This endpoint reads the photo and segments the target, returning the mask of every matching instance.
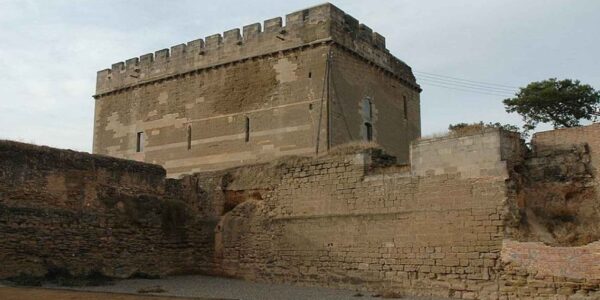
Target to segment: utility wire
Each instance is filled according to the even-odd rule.
[[[514,95],[500,94],[494,93],[477,90],[472,90],[449,86],[438,84],[433,83],[425,82],[424,85],[433,86],[443,88],[460,91],[472,93],[488,95],[506,97],[510,97]]]
[[[430,85],[434,86],[445,87],[467,91],[473,92],[490,94],[508,97],[511,97],[515,95],[509,92],[505,92],[476,88],[452,84],[442,82],[426,80],[427,79],[420,79],[418,82],[421,84],[426,85]]]
[[[468,87],[485,89],[494,91],[503,92],[513,93],[518,89],[500,88],[493,86],[489,86],[481,84],[477,84],[466,82],[459,81],[455,80],[449,80],[436,77],[434,77],[426,75],[421,75],[417,74],[417,78],[421,79],[425,79],[442,83],[453,84]]]
[[[480,87],[454,83],[453,82],[449,82],[438,80],[426,78],[416,77],[418,78],[418,82],[423,82],[439,84],[445,85],[462,88],[475,90],[478,91],[482,91],[506,95],[513,95],[516,91],[500,90],[492,89],[488,88],[484,88]]]
[[[424,85],[472,93],[496,96],[509,97],[514,96],[518,89],[517,87],[506,85],[460,78],[432,73],[417,71],[413,71],[417,78],[419,83]]]
[[[432,73],[413,70],[414,73],[419,74],[430,76],[443,78],[447,79],[451,79],[455,80],[468,82],[481,84],[486,85],[501,87],[512,89],[518,89],[518,87],[500,84],[471,80],[465,79],[449,76],[437,74]]]

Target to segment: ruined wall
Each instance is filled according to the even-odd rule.
[[[597,175],[600,169],[600,124],[596,123],[591,125],[571,128],[566,128],[536,133],[533,137],[532,142],[535,151],[543,151],[549,149],[553,149],[571,147],[572,145],[587,144],[589,149],[591,161],[592,170],[595,175],[596,181],[600,184],[600,176]]]
[[[516,240],[515,229],[524,219],[519,210],[523,190],[518,189],[523,165],[539,175],[529,178],[539,182],[553,181],[553,177],[534,166],[542,160],[563,165],[568,174],[582,164],[575,151],[551,157],[527,153],[518,135],[498,130],[488,130],[478,134],[422,140],[413,145],[411,154],[412,164],[409,168],[388,164],[389,160],[370,150],[342,151],[316,159],[300,158],[279,161],[273,165],[280,171],[268,176],[276,179],[260,191],[258,197],[247,197],[231,211],[225,213],[217,227],[213,267],[215,273],[258,281],[281,282],[399,292],[406,294],[443,296],[467,299],[519,299],[531,297],[542,299],[594,299],[598,296],[600,277],[594,262],[597,258],[597,243],[572,247]],[[252,189],[253,184],[235,184],[248,181],[247,176],[239,173],[229,176],[230,186],[223,186],[223,194],[239,194]]]
[[[250,199],[238,205],[221,219],[215,241],[215,272],[255,280],[300,283],[336,287],[356,287],[379,291],[391,290],[420,295],[432,295],[471,298],[498,298],[499,257],[504,236],[504,221],[508,196],[506,185],[507,176],[497,145],[480,150],[490,157],[495,157],[499,169],[482,178],[463,177],[458,171],[428,176],[412,176],[409,169],[378,165],[381,160],[376,152],[368,151],[332,154],[315,160],[301,159],[280,162],[281,180],[273,189],[262,192],[262,200]],[[501,132],[496,131],[486,135],[469,137],[475,144]]]
[[[598,260],[600,232],[600,196],[597,172],[600,144],[600,128],[598,124],[588,126],[548,131],[535,134],[532,140],[532,151],[527,154],[525,160],[514,168],[513,178],[516,204],[520,211],[520,222],[516,224],[509,224],[508,233],[502,249],[503,272],[500,290],[510,296],[519,298],[538,297],[565,299],[600,299],[600,270],[598,266]]]
[[[322,92],[330,87],[330,77],[339,77],[341,71],[351,72],[352,78],[340,78],[341,85],[359,75],[362,81],[369,74],[365,89],[377,91],[377,102],[384,111],[379,114],[377,126],[380,144],[407,162],[408,142],[420,134],[418,103],[419,88],[409,67],[391,55],[385,47],[385,39],[331,4],[324,4],[286,15],[285,27],[280,17],[265,21],[263,26],[258,23],[227,31],[222,35],[218,34],[115,64],[109,69],[98,72],[97,80],[94,134],[94,153],[160,164],[166,168],[169,178],[197,171],[207,171],[269,160],[273,157],[315,153],[318,143],[321,150],[349,139],[337,132],[348,132],[339,122],[330,125],[328,95]],[[327,70],[327,57],[334,44],[357,57],[347,69]],[[401,121],[397,100],[401,93],[393,90],[410,90],[411,125]],[[358,123],[350,126],[359,127],[364,123],[356,118],[355,97],[345,96],[342,102],[350,100],[352,110],[347,118]],[[138,136],[141,132],[143,137],[142,146],[138,152]],[[332,143],[330,134],[345,137]],[[397,135],[399,125],[410,132]],[[364,88],[356,84],[351,90],[358,91]],[[386,78],[382,85],[376,83],[382,78]]]
[[[136,274],[155,275],[196,271],[205,264],[212,250],[214,221],[209,214],[196,214],[189,204],[169,192],[175,182],[165,180],[165,170],[158,166],[101,156],[5,141],[0,141],[0,241],[0,278],[8,278],[24,274],[30,276],[44,276],[48,271],[67,270],[72,276],[85,276],[95,272],[114,277],[128,277]]]
[[[161,167],[110,158],[7,142],[0,143],[0,233],[5,243],[0,244],[1,277],[9,277],[21,272],[40,274],[53,267],[63,267],[78,275],[95,270],[109,275],[123,277],[136,273],[165,274],[177,272],[203,272],[261,281],[362,289],[380,292],[390,291],[416,295],[431,295],[468,299],[598,299],[600,291],[600,271],[597,267],[598,242],[582,239],[575,245],[556,243],[520,236],[523,222],[529,222],[528,203],[544,204],[555,198],[569,209],[574,198],[599,203],[597,198],[567,193],[550,196],[549,187],[569,187],[584,183],[577,191],[595,190],[595,178],[586,166],[595,163],[595,125],[571,131],[577,135],[584,130],[589,138],[580,135],[573,145],[526,152],[517,135],[498,130],[491,130],[464,136],[442,137],[413,143],[410,166],[399,164],[380,150],[362,147],[339,148],[319,157],[285,157],[267,163],[184,176],[179,180],[165,180]],[[594,210],[582,209],[589,212],[592,222],[576,228],[593,228],[600,219]]]

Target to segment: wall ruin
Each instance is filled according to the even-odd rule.
[[[190,271],[237,277],[250,280],[398,292],[412,295],[439,296],[468,299],[597,299],[600,295],[600,271],[596,263],[600,249],[596,239],[560,240],[558,232],[548,231],[554,240],[544,240],[526,230],[531,224],[527,209],[548,203],[558,195],[538,192],[549,186],[573,187],[596,192],[597,125],[561,131],[561,142],[572,141],[570,146],[551,144],[545,137],[552,133],[542,133],[534,138],[533,151],[527,151],[517,135],[498,130],[489,130],[464,136],[452,136],[416,141],[411,148],[411,165],[400,164],[380,150],[356,146],[337,149],[320,157],[285,157],[268,163],[184,176],[178,180],[165,180],[161,167],[63,151],[33,148],[4,143],[0,154],[5,153],[0,175],[10,179],[1,186],[3,211],[0,215],[0,231],[10,242],[0,246],[1,260],[9,262],[0,273],[6,278],[20,271],[40,270],[50,262],[78,271],[95,267],[112,276],[127,276],[137,271],[164,274]],[[167,201],[181,202],[188,214],[182,219],[176,211],[164,220],[160,203]],[[128,201],[152,207],[150,212],[132,220],[127,205]],[[55,166],[51,165],[44,172],[40,151],[54,153]],[[599,217],[592,212],[585,221],[574,228],[597,226]],[[182,220],[177,231],[165,231],[165,220]],[[585,193],[579,199],[598,204],[596,193]],[[110,243],[106,242],[108,227],[116,238]],[[47,250],[37,246],[41,241],[52,246]],[[23,253],[21,245],[30,245],[33,250]],[[104,192],[112,185],[118,192]],[[76,157],[87,164],[71,162]],[[569,209],[570,198],[562,202]]]
[[[0,241],[0,278],[14,277],[21,274],[29,276],[43,276],[53,270],[67,270],[72,276],[84,276],[95,273],[122,278],[137,275],[155,276],[170,273],[198,272],[212,252],[214,219],[191,213],[187,200],[171,194],[170,190],[177,189],[178,183],[165,179],[165,170],[158,166],[77,152],[4,141],[0,141]]]

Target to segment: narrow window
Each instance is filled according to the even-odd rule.
[[[372,103],[370,98],[367,98],[363,99],[363,118],[367,121],[371,122],[372,120],[373,115],[372,112]]]
[[[245,117],[245,142],[249,142],[250,136],[250,122],[249,117]]]
[[[303,22],[306,22],[308,20],[309,14],[309,10],[303,10],[302,12],[302,16]]]
[[[309,72],[308,74],[308,78],[312,78],[312,72]]]
[[[365,124],[364,122],[365,130],[365,135],[364,137],[366,141],[372,141],[373,139],[372,125],[370,123],[366,122]]]
[[[144,142],[144,136],[143,132],[139,132],[137,133],[136,148],[136,152],[143,152]]]
[[[408,118],[407,100],[407,97],[405,96],[403,96],[403,101],[404,115],[404,119],[407,120]]]
[[[187,149],[190,150],[191,150],[192,144],[192,130],[191,125],[188,125],[187,130]]]

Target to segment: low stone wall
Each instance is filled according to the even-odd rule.
[[[179,180],[165,179],[163,169],[156,166],[86,154],[8,142],[0,142],[0,233],[4,242],[0,244],[1,278],[24,273],[41,275],[53,268],[64,268],[77,275],[97,271],[110,276],[125,277],[138,273],[163,275],[184,272],[201,272],[267,282],[277,282],[469,299],[599,299],[600,270],[597,266],[599,242],[588,243],[595,235],[580,234],[576,244],[570,245],[569,230],[597,227],[598,212],[587,207],[598,203],[595,172],[597,146],[581,137],[573,140],[577,144],[538,147],[534,140],[535,150],[527,154],[515,135],[495,130],[467,136],[420,141],[411,155],[412,166],[397,166],[394,159],[375,149],[340,149],[321,157],[287,157],[269,163],[185,176]],[[536,239],[540,236],[523,233],[524,224],[553,226],[548,240]],[[561,228],[553,220],[555,212],[574,212],[561,220]],[[472,151],[471,162],[461,153],[462,160],[452,160],[452,154]],[[531,217],[551,216],[545,222],[533,223]]]
[[[0,279],[20,275],[43,276],[50,270],[64,269],[76,276],[84,276],[95,272],[114,277],[128,277],[135,274],[160,275],[198,270],[211,255],[215,221],[189,213],[188,205],[180,198],[173,197],[166,189],[165,170],[158,166],[88,154],[4,141],[0,141],[0,250]]]
[[[507,164],[519,159],[523,150],[518,134],[494,129],[489,129],[467,135],[456,136],[452,134],[447,136],[414,141],[411,146],[411,167],[415,176],[429,176],[439,174],[460,173],[462,177],[469,178],[507,176]]]
[[[557,177],[587,175],[580,167],[585,162],[588,152],[580,147],[539,158],[526,154],[516,136],[499,131],[489,132],[456,138],[440,138],[419,142],[420,151],[412,153],[413,170],[380,163],[379,153],[370,150],[343,153],[312,159],[292,159],[272,164],[278,171],[270,174],[271,184],[261,189],[258,197],[248,198],[223,216],[217,228],[213,268],[215,273],[265,282],[292,282],[300,284],[400,292],[413,295],[440,296],[469,299],[578,298],[595,299],[598,286],[595,272],[586,272],[580,277],[573,277],[573,273],[557,271],[565,266],[569,257],[574,258],[595,246],[555,247],[511,240],[522,221],[518,203],[522,190],[518,189],[524,167],[535,174],[527,177],[533,183],[551,184]],[[254,185],[237,183],[257,179],[259,172],[242,173],[238,170],[228,175],[229,186],[222,186],[222,194],[242,194]],[[564,255],[565,260],[559,261],[544,274],[528,267],[541,266],[557,253]],[[465,147],[476,153],[472,161],[455,162],[448,153],[464,151]],[[541,161],[551,162],[550,167],[557,166],[563,160],[564,170],[548,174],[543,172]],[[532,255],[525,259],[510,259],[531,251],[531,245],[538,247],[540,255]],[[592,260],[594,254],[571,261],[577,264]],[[442,162],[445,167],[437,169],[432,158]],[[431,167],[413,168],[420,163]],[[475,170],[480,163],[482,170]]]
[[[502,251],[503,273],[501,280],[500,292],[508,297],[516,299],[526,299],[534,297],[544,299],[600,299],[600,249],[600,243],[596,242],[581,247],[554,247],[545,245],[539,242],[521,242],[506,240],[503,245]]]
[[[431,295],[464,298],[493,298],[499,296],[497,280],[500,269],[499,257],[504,236],[504,219],[508,211],[506,204],[509,195],[506,187],[507,173],[498,147],[491,145],[481,155],[497,161],[485,167],[487,176],[480,178],[449,172],[432,176],[412,176],[410,170],[386,165],[378,165],[380,154],[372,150],[335,154],[315,159],[301,159],[281,161],[277,164],[279,180],[268,189],[260,191],[260,199],[248,199],[223,216],[216,229],[214,273],[260,281],[293,282],[302,284],[365,289],[379,291],[397,291],[417,295]],[[224,187],[224,194],[245,189],[244,185],[235,186],[238,181],[245,181],[248,177],[239,174],[230,177],[231,185]],[[485,136],[471,136],[477,143],[481,139],[499,141],[501,132],[495,131],[496,139]],[[497,166],[504,169],[490,170],[490,166]],[[248,173],[249,178],[256,178],[255,173]]]

